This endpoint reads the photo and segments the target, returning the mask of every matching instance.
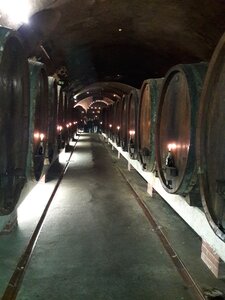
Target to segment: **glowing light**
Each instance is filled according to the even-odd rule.
[[[34,135],[34,139],[38,140],[39,138],[42,142],[45,136],[45,134],[37,132],[35,132]]]
[[[15,0],[0,0],[0,7],[1,13],[7,15],[9,21],[16,25],[17,24],[27,23],[29,22],[29,18],[31,11],[31,6],[29,2],[29,0],[19,0],[21,1]]]
[[[118,31],[121,32],[122,30],[122,28],[119,28]]]
[[[180,145],[182,144],[171,143],[167,145],[167,147],[169,151],[179,149],[185,149],[189,150],[190,145],[184,144]]]
[[[39,132],[35,132],[34,134],[34,138],[37,139],[39,139],[40,135]]]
[[[40,139],[42,142],[45,136],[45,134],[41,133],[40,135]]]
[[[169,151],[174,150],[178,147],[177,146],[175,143],[170,143],[172,144],[168,144],[168,146],[167,146]]]
[[[117,130],[120,130],[120,126],[117,126]]]
[[[109,127],[112,128],[112,124],[109,124]]]
[[[102,125],[102,122],[100,122],[100,125]]]
[[[130,130],[129,132],[130,136],[134,136],[135,135],[135,131],[134,130]]]
[[[58,125],[57,128],[58,131],[60,131],[64,128],[62,126]]]

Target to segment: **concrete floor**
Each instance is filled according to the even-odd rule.
[[[144,182],[136,172],[127,172],[125,163],[122,159],[118,160],[115,153],[110,153],[110,147],[101,142],[98,134],[82,134],[68,168],[47,215],[17,298],[21,300],[31,300],[35,299],[48,300],[52,299],[93,300],[128,300],[163,299],[167,300],[186,299],[193,299],[189,291],[189,287],[185,285],[168,255],[165,251],[155,232],[145,217],[134,196],[118,170],[118,167],[122,169],[140,195],[154,212],[157,219],[165,228],[166,232],[178,249],[179,254],[192,269],[193,274],[202,288],[212,288],[225,289],[224,281],[215,279],[200,260],[200,253],[196,254],[200,241],[189,228],[158,196],[151,198],[145,193],[146,187]],[[29,222],[26,228],[20,227],[9,236],[1,236],[0,258],[4,265],[0,272],[0,291],[3,291],[7,280],[28,235]],[[54,185],[54,180],[45,186]]]

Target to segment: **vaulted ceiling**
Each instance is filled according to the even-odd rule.
[[[67,81],[70,87],[76,91],[96,82],[119,82],[140,88],[141,84],[144,79],[164,76],[167,70],[172,66],[179,63],[191,63],[209,60],[218,41],[225,30],[225,0],[219,0],[115,0],[38,0],[30,2],[31,8],[29,25],[16,25],[9,21],[2,11],[1,15],[0,24],[18,29],[26,46],[27,56],[36,56],[38,60],[44,61],[48,65],[49,74],[58,73],[59,77]]]

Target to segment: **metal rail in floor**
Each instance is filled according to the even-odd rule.
[[[104,299],[108,300],[125,299],[197,299],[192,296],[191,287],[186,284],[177,271],[171,259],[163,247],[152,225],[148,222],[133,193],[127,185],[116,166],[117,162],[110,154],[97,134],[82,134],[78,143],[76,152],[72,155],[67,172],[64,176],[50,207],[24,277],[22,285],[17,298],[21,300],[46,299]],[[24,234],[17,228],[17,235]]]

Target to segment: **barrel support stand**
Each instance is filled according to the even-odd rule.
[[[221,258],[216,253],[213,249],[206,241],[202,240],[201,254],[201,258],[207,266],[215,276],[217,278],[225,278],[225,262],[221,260]]]
[[[9,234],[16,228],[18,224],[17,213],[17,209],[13,209],[15,210],[11,213],[9,218],[7,222],[4,227],[0,233],[1,234]]]
[[[152,197],[153,197],[154,191],[153,187],[154,185],[155,177],[153,173],[151,173],[151,178],[147,183],[147,193]]]
[[[186,195],[183,195],[184,198],[187,203],[191,206],[198,207],[202,207],[200,192],[195,190],[194,188],[194,190],[190,192]]]
[[[132,167],[131,163],[128,161],[127,167],[129,172],[130,170],[131,172]]]

